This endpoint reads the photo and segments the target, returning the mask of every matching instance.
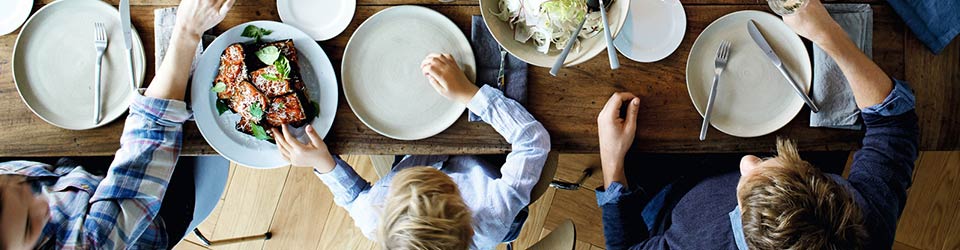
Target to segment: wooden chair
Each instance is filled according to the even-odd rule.
[[[531,246],[528,250],[573,250],[576,245],[576,232],[574,224],[571,220],[568,219],[563,222],[554,230],[549,234],[538,242]]]

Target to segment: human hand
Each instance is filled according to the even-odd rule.
[[[180,4],[177,10],[176,22],[175,26],[178,31],[183,32],[187,35],[199,37],[204,32],[212,28],[223,20],[236,0],[181,0]]]
[[[628,92],[619,92],[613,94],[599,114],[597,119],[600,148],[601,162],[604,179],[604,186],[607,187],[610,183],[615,181],[625,185],[626,181],[623,171],[623,161],[626,154],[633,142],[635,136],[639,105],[639,98],[633,94]],[[625,119],[620,117],[622,103],[629,101]]]
[[[469,81],[463,71],[460,69],[455,60],[450,54],[438,54],[434,53],[428,55],[423,61],[421,65],[422,71],[430,83],[438,93],[450,100],[465,104],[469,103],[475,94],[479,91],[479,87]]]
[[[319,173],[326,173],[333,170],[336,164],[326,145],[311,125],[307,125],[306,132],[310,141],[309,143],[302,143],[295,137],[290,132],[286,125],[283,125],[282,132],[273,127],[272,131],[277,145],[283,159],[294,166],[305,166],[314,167]]]
[[[809,39],[815,43],[819,44],[827,41],[832,37],[840,35],[846,37],[839,25],[829,15],[825,8],[819,0],[808,0],[807,4],[799,9],[793,14],[783,16],[784,22],[799,35]]]

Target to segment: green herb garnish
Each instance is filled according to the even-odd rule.
[[[255,123],[250,123],[251,129],[254,137],[260,140],[269,140],[273,138],[269,137],[264,129],[264,128]]]
[[[222,82],[217,82],[211,89],[211,91],[215,93],[219,93],[225,91],[226,87],[226,85]]]
[[[319,104],[317,102],[313,101],[311,101],[313,108],[314,117],[319,117],[319,111],[320,113]]]
[[[269,81],[280,81],[281,79],[277,76],[273,74],[261,74],[261,77]]]
[[[285,79],[289,79],[289,75],[290,71],[289,62],[285,56],[279,56],[279,57],[274,63],[274,65],[280,75],[280,78]]]
[[[259,100],[249,107],[249,111],[250,115],[252,115],[255,121],[259,121],[262,120],[263,112],[262,108],[260,106]]]
[[[216,102],[216,106],[218,113],[218,115],[221,115],[228,110],[230,110],[228,105],[227,105],[226,101],[222,99],[218,99]]]
[[[259,43],[260,42],[262,37],[270,34],[274,31],[271,30],[263,29],[253,25],[248,25],[244,30],[241,35],[241,36],[250,38],[254,38],[257,43]]]
[[[273,46],[267,46],[255,52],[256,55],[260,61],[267,65],[273,65],[280,56],[280,51],[277,47]]]

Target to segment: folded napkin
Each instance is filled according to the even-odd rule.
[[[499,45],[488,30],[481,16],[472,16],[472,23],[471,40],[477,66],[476,84],[486,84],[496,88],[501,56]],[[527,82],[528,64],[514,57],[508,53],[504,61],[505,81],[504,87],[505,96],[514,99],[522,105],[526,105],[527,93]],[[468,120],[473,122],[483,121],[478,116],[471,112]]]
[[[954,0],[887,0],[890,4],[916,36],[934,53],[937,54],[957,36],[960,31],[960,1]]]
[[[831,58],[819,46],[813,45],[813,52],[814,61],[813,66],[813,88],[811,97],[821,110],[817,113],[811,112],[810,127],[822,127],[859,130],[861,126],[859,121],[860,111],[855,102],[853,94],[848,82],[835,61]],[[831,17],[839,23],[853,41],[867,56],[872,58],[872,43],[873,17],[872,10],[869,4],[824,4]]]

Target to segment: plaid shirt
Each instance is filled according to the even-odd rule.
[[[131,107],[116,156],[105,176],[95,176],[78,166],[53,166],[37,162],[19,161],[0,163],[0,174],[14,174],[26,176],[34,186],[45,194],[50,206],[50,220],[45,226],[38,248],[75,249],[167,249],[167,236],[162,221],[157,217],[161,203],[180,151],[182,138],[182,125],[190,116],[183,101],[156,99],[137,95]]]

